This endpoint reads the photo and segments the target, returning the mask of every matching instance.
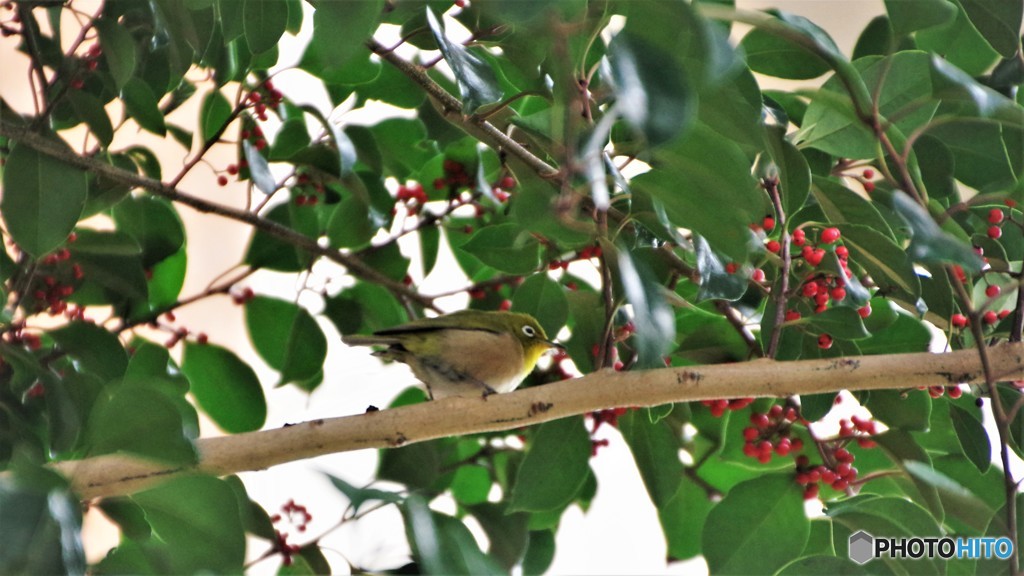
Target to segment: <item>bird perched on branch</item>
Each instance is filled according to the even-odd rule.
[[[341,337],[344,343],[355,346],[384,346],[373,354],[384,359],[405,363],[424,384],[431,399],[459,396],[466,397],[511,392],[532,371],[544,351],[562,346],[548,339],[538,320],[527,314],[465,310],[432,318],[426,318],[376,332],[372,335],[351,335]]]

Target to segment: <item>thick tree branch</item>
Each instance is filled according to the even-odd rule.
[[[654,406],[669,403],[731,397],[781,397],[847,390],[890,389],[984,381],[984,370],[975,349],[941,354],[923,353],[785,362],[762,360],[741,363],[625,372],[606,370],[583,377],[485,398],[453,398],[388,410],[308,422],[278,429],[198,440],[201,460],[197,470],[217,475],[262,469],[282,463],[350,450],[396,447],[438,438],[490,431],[500,431],[619,406]],[[120,454],[56,463],[56,469],[69,477],[76,492],[84,498],[128,494],[168,478],[195,470],[136,460]],[[997,379],[1024,379],[1024,343],[990,348],[989,368]]]
[[[310,238],[276,222],[261,217],[254,213],[218,204],[181,192],[176,188],[156,180],[121,169],[94,158],[76,154],[61,143],[42,136],[25,127],[9,123],[0,123],[0,134],[42,153],[115,182],[135,188],[139,188],[172,201],[189,206],[201,212],[213,214],[248,224],[254,228],[297,247],[333,261],[345,267],[353,276],[382,286],[395,294],[436,310],[432,299],[419,293],[388,277],[356,258],[329,247],[320,245],[315,238]]]

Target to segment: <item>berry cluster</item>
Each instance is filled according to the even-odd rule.
[[[65,246],[39,259],[36,273],[27,291],[34,301],[30,306],[37,312],[47,311],[51,317],[64,313],[69,319],[83,319],[84,309],[71,307],[66,299],[72,296],[84,277],[83,268],[77,263],[72,261],[71,250]],[[77,234],[73,233],[68,236],[67,244],[73,244],[77,239]]]
[[[716,417],[722,417],[727,410],[734,411],[743,409],[750,405],[756,399],[752,398],[737,398],[733,399],[727,399],[705,400],[700,403],[708,407],[712,415]]]
[[[69,84],[72,89],[76,90],[80,90],[84,87],[85,81],[85,75],[96,71],[99,65],[99,59],[102,54],[102,48],[98,43],[94,43],[88,49],[80,61],[80,70],[74,75]]]
[[[399,203],[403,204],[409,214],[417,214],[422,210],[428,200],[426,192],[421,184],[413,181],[399,186],[396,193],[396,199]]]
[[[39,350],[42,344],[40,336],[26,331],[26,326],[24,321],[16,321],[11,323],[7,330],[2,335],[2,341],[8,344],[26,346],[31,350]],[[0,357],[0,366],[3,366],[3,359]]]
[[[771,460],[773,452],[779,456],[786,456],[792,452],[800,451],[803,447],[803,441],[799,438],[791,438],[792,424],[799,419],[799,415],[795,407],[786,407],[776,404],[771,407],[767,413],[752,412],[750,418],[751,426],[744,429],[743,434],[745,441],[743,452],[747,456],[755,458],[761,463],[766,463]]]
[[[240,138],[243,140],[248,140],[252,139],[253,146],[258,150],[262,151],[268,145],[263,132],[260,126],[254,124],[250,127],[244,128],[240,131]]]
[[[617,428],[619,417],[625,414],[630,408],[619,407],[615,408],[595,411],[587,414],[592,420],[593,424],[590,432],[591,440],[591,457],[596,456],[599,448],[609,446],[609,439],[594,439],[594,436],[602,424],[606,423],[613,427]]]
[[[278,108],[283,98],[283,94],[274,87],[271,80],[268,79],[261,84],[255,87],[246,97],[245,104],[253,109],[257,118],[261,121],[267,121],[268,119],[266,112],[268,107],[275,110]]]
[[[600,244],[583,248],[566,258],[559,258],[551,261],[548,265],[549,270],[554,271],[559,269],[566,270],[571,263],[577,261],[587,261],[596,258],[600,258],[603,253]]]
[[[299,532],[305,532],[312,518],[306,506],[295,503],[294,499],[290,499],[282,507],[281,513],[271,516],[271,523],[278,524],[286,519]],[[288,543],[288,534],[280,530],[275,530],[275,541],[271,553],[281,553],[284,566],[292,565],[294,555],[301,551],[301,546]]]

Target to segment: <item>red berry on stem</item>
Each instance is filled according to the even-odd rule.
[[[226,186],[228,183],[228,179],[225,175],[221,175],[217,177],[217,182],[219,186]]]
[[[796,245],[803,245],[806,240],[806,235],[803,229],[796,229],[792,234],[792,242]]]
[[[866,305],[858,309],[858,314],[863,318],[867,318],[871,315],[872,311],[870,304],[866,304]]]
[[[774,253],[778,253],[781,249],[781,244],[777,241],[771,240],[766,243],[766,248],[769,252]]]
[[[985,324],[992,325],[998,322],[998,316],[996,312],[989,310],[984,313],[982,319]]]
[[[986,296],[990,298],[994,298],[998,296],[1001,292],[1000,286],[995,285],[989,285],[985,291]]]
[[[839,229],[834,227],[830,227],[823,230],[821,236],[821,240],[823,243],[830,244],[834,242],[840,238],[840,233]]]
[[[775,221],[774,217],[770,216],[765,216],[762,222],[762,228],[766,231],[770,231],[774,229],[775,225]]]
[[[837,302],[843,300],[846,296],[846,292],[844,288],[839,285],[831,290],[830,294],[832,299]]]
[[[733,274],[738,270],[739,266],[736,262],[731,262],[725,265],[725,271],[729,274]]]
[[[998,208],[992,208],[988,214],[988,222],[991,224],[998,224],[1002,222],[1004,218],[1004,214],[1002,210]]]
[[[999,239],[1002,234],[1001,227],[994,225],[989,227],[987,231],[988,236],[993,239]]]
[[[954,314],[951,318],[951,323],[954,327],[959,328],[963,328],[967,326],[968,322],[967,317],[961,314]]]
[[[828,350],[832,347],[833,341],[832,337],[827,334],[823,334],[818,337],[818,344],[819,348]]]
[[[763,270],[759,269],[756,269],[752,272],[751,279],[756,282],[765,282],[765,274]]]
[[[801,314],[795,310],[788,310],[785,315],[785,321],[793,321],[801,319]]]
[[[872,179],[875,175],[873,170],[871,168],[868,168],[864,169],[863,174],[862,174],[865,179]]]
[[[873,192],[875,190],[875,186],[874,182],[870,181],[864,181],[863,186],[864,190],[869,193]]]

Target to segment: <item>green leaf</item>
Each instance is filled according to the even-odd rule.
[[[270,170],[269,164],[267,160],[248,139],[242,142],[243,153],[248,165],[250,176],[253,182],[258,189],[265,194],[273,194],[278,188],[276,180]]]
[[[136,65],[136,51],[134,41],[128,29],[120,24],[105,18],[101,18],[94,21],[94,26],[99,36],[100,45],[111,76],[118,90],[123,89],[135,71]]]
[[[160,136],[166,136],[166,128],[164,116],[158,106],[158,98],[153,92],[149,85],[137,77],[133,77],[121,88],[121,97],[128,115],[135,119],[139,126],[144,129]]]
[[[567,321],[569,313],[568,301],[563,286],[549,278],[546,273],[540,273],[529,277],[517,288],[512,299],[512,311],[530,314],[539,321],[545,332],[550,338],[554,338]]]
[[[92,454],[129,453],[151,459],[176,464],[195,464],[198,460],[198,453],[185,431],[181,414],[171,399],[156,390],[139,387],[121,387],[112,397],[98,401],[89,421],[89,438]]]
[[[539,253],[540,245],[537,239],[514,223],[504,223],[485,227],[478,231],[466,242],[457,248],[476,257],[485,264],[501,271],[517,275],[527,274],[536,270],[539,265]]]
[[[258,296],[245,304],[245,315],[249,334],[255,349],[269,365],[280,373],[279,385],[308,380],[322,370],[327,350],[327,343],[324,334],[309,312],[292,302]]]
[[[176,253],[157,264],[152,268],[148,284],[148,294],[150,305],[155,309],[168,306],[176,302],[184,283],[184,279],[187,268],[187,252],[184,247]]]
[[[943,532],[932,515],[918,504],[899,497],[887,496],[862,495],[856,498],[842,501],[829,507],[826,513],[852,531],[863,530],[871,534],[883,534],[887,537],[910,537],[941,536]],[[938,560],[933,560],[926,558],[897,561],[885,560],[892,570],[898,564],[904,571],[911,570],[914,574],[940,573],[937,569]]]
[[[405,522],[406,534],[413,552],[413,557],[427,574],[500,574],[502,571],[492,559],[481,552],[472,535],[463,523],[451,517],[432,511],[421,496],[414,494],[407,499],[402,507],[402,512]]]
[[[748,225],[754,222],[760,222],[768,212],[766,196],[759,191],[751,173],[750,162],[739,146],[712,132],[708,128],[698,125],[681,139],[659,149],[653,162],[655,169],[632,179],[632,189],[646,193],[662,202],[673,224],[679,227],[688,228],[704,236],[712,247],[733,261],[745,262],[750,251],[760,250],[759,242],[754,241]]]
[[[540,512],[560,509],[569,503],[578,492],[589,474],[590,438],[583,424],[582,417],[571,417],[544,423],[539,426],[527,450],[526,455],[518,470],[508,505],[510,511]]]
[[[270,152],[270,160],[274,161],[287,160],[294,154],[308,146],[310,143],[310,139],[304,119],[300,118],[290,118],[282,124],[281,128],[276,136]]]
[[[812,190],[815,199],[830,223],[837,224],[848,223],[867,227],[891,240],[895,241],[895,237],[889,225],[876,206],[862,196],[835,181],[815,175]]]
[[[914,36],[915,43],[919,49],[938,54],[966,73],[973,75],[979,75],[987,71],[1000,57],[970,21],[961,4],[957,8],[956,18],[945,24],[917,32]],[[919,9],[914,5],[913,10]]]
[[[306,51],[315,51],[324,69],[316,74],[328,74],[345,66],[357,55],[365,51],[365,43],[376,29],[383,13],[384,5],[383,0],[344,0],[318,2],[313,17],[314,28],[312,38]]]
[[[665,288],[660,284],[644,261],[633,257],[631,253],[624,249],[617,249],[618,274],[626,299],[632,307],[637,355],[637,367],[641,369],[663,367],[664,357],[671,349],[675,340],[676,332],[675,317],[665,297]]]
[[[739,45],[746,56],[747,63],[752,71],[775,77],[794,80],[805,80],[818,77],[830,70],[830,65],[814,53],[793,42],[759,28],[754,28],[744,36]]]
[[[38,258],[64,243],[81,215],[87,196],[86,173],[23,145],[15,144],[7,158],[3,171],[2,181],[4,192],[0,201],[0,212],[6,225],[6,230],[21,249]]]
[[[481,106],[497,102],[501,99],[503,94],[494,71],[487,62],[458,43],[450,41],[446,36],[443,21],[437,18],[432,10],[427,7],[427,20],[432,33],[443,56],[455,76],[458,85],[463,106],[462,113],[467,115],[475,113]]]
[[[1011,99],[981,84],[964,72],[938,56],[933,55],[930,60],[931,78],[934,96],[945,100],[969,103],[971,112],[983,118],[994,118],[1018,127],[1024,125],[1024,111]]]
[[[360,194],[350,194],[341,201],[334,210],[328,223],[326,232],[331,247],[342,248],[362,248],[368,246],[383,223],[371,216],[371,208]]]
[[[893,207],[910,227],[913,233],[910,245],[907,248],[907,254],[914,262],[933,263],[947,263],[960,264],[968,274],[980,271],[984,263],[981,257],[966,243],[941,229],[925,210],[904,193],[898,192],[893,195]]]
[[[287,26],[289,12],[288,3],[283,0],[245,0],[242,11],[244,36],[252,54],[257,55],[265,52],[276,46]]]
[[[712,299],[716,300],[737,301],[746,293],[749,281],[744,271],[739,270],[730,274],[726,269],[727,263],[714,251],[702,236],[697,235],[694,240],[694,245],[697,261],[697,267],[699,274],[699,287],[697,295],[697,300],[702,301]]]
[[[391,503],[400,503],[404,498],[398,493],[371,488],[357,488],[339,477],[325,473],[324,474],[335,488],[342,492],[349,501],[353,511],[353,513],[357,513],[363,504],[367,502],[376,501]]]
[[[864,225],[851,223],[838,225],[844,245],[848,248],[851,260],[865,269],[883,294],[892,294],[902,291],[916,298],[922,293],[919,279],[913,268],[913,264],[904,250],[889,238],[875,229]]]
[[[874,418],[883,422],[890,428],[913,431],[928,431],[932,409],[932,401],[926,392],[915,390],[903,392],[896,390],[873,390],[862,403],[871,411]]]
[[[644,134],[649,145],[653,147],[669,141],[687,128],[696,114],[695,97],[686,81],[686,75],[676,56],[639,34],[633,33],[626,29],[615,36],[609,46],[609,56],[616,87],[616,101],[615,110],[635,128]]]
[[[667,557],[674,560],[683,560],[691,558],[701,553],[701,530],[713,505],[705,489],[689,478],[684,476],[681,480],[679,490],[665,505],[658,507],[658,516],[667,544]]]
[[[962,449],[968,458],[981,473],[985,473],[991,465],[991,446],[989,437],[981,422],[975,412],[970,411],[950,403],[950,417]]]
[[[286,242],[261,231],[256,231],[253,236],[245,257],[245,262],[254,267],[284,272],[297,272],[305,269],[312,263],[312,257],[309,253]],[[291,201],[274,206],[266,215],[267,219],[287,227],[310,238],[316,238],[319,234],[315,211],[307,207],[297,206]]]
[[[357,159],[355,146],[346,134],[336,123],[332,122],[319,111],[316,107],[309,105],[305,105],[301,107],[303,111],[312,115],[319,120],[321,124],[330,135],[338,155],[338,176],[345,176],[352,172]]]
[[[765,134],[766,148],[770,155],[779,179],[779,187],[781,191],[783,208],[790,215],[804,205],[811,188],[811,173],[807,160],[795,145],[786,138],[782,130],[766,129]]]
[[[118,229],[136,240],[142,250],[142,265],[146,270],[175,254],[184,246],[185,236],[183,225],[178,214],[169,201],[162,198],[148,196],[129,197],[114,206],[112,214]]]
[[[947,512],[955,515],[980,533],[992,518],[994,511],[977,494],[973,493],[964,486],[932,465],[919,462],[909,461],[904,464],[907,472],[920,481],[934,487],[938,492],[943,503],[944,508]]]
[[[865,338],[870,335],[865,328],[863,321],[856,309],[844,306],[836,306],[822,312],[807,316],[791,322],[795,325],[804,325],[813,334],[828,334],[836,338],[850,340]]]
[[[210,143],[215,136],[221,133],[222,129],[229,118],[231,114],[232,108],[226,97],[218,90],[211,90],[204,98],[201,105],[200,114],[200,131],[204,143]]]
[[[212,344],[203,345],[186,342],[182,371],[189,379],[192,392],[201,408],[223,430],[230,433],[240,433],[259,429],[265,423],[267,406],[263,391],[254,370],[229,350]]]
[[[130,498],[142,508],[156,536],[168,544],[170,550],[181,551],[187,550],[188,554],[173,554],[169,556],[170,571],[178,573],[211,572],[241,572],[245,551],[245,538],[237,502],[232,489],[226,482],[215,478],[195,475],[170,479],[150,489],[134,495]]]
[[[683,478],[683,465],[679,458],[680,440],[666,418],[652,423],[647,409],[635,409],[628,412],[619,418],[619,429],[630,449],[650,497],[657,509],[665,508],[678,492]]]
[[[113,138],[113,127],[102,102],[95,96],[87,92],[73,90],[66,95],[76,115],[86,123],[93,134],[102,146],[109,146]]]
[[[1021,25],[1024,14],[1024,3],[1012,1],[994,0],[960,0],[961,5],[971,22],[990,45],[1005,58],[1012,58],[1020,52],[1021,42]]]
[[[894,34],[898,37],[920,30],[944,24],[951,21],[957,16],[957,6],[948,0],[885,0],[886,10],[892,23]]]
[[[529,540],[522,564],[523,576],[538,576],[547,572],[553,560],[555,552],[555,538],[552,530],[530,530],[529,535]]]
[[[0,572],[7,574],[82,574],[86,572],[85,556],[81,539],[82,520],[80,503],[70,492],[33,485],[26,480],[8,477],[0,478],[0,536],[4,543],[3,550],[0,554]]]
[[[810,524],[803,511],[803,498],[800,490],[793,482],[791,474],[769,474],[735,485],[710,512],[703,528],[703,553],[712,574],[742,574],[774,572],[799,554],[806,544],[810,531]]]
[[[135,239],[122,232],[99,232],[87,229],[78,229],[78,240],[69,246],[72,259],[81,266],[84,276],[83,286],[75,294],[76,300],[91,290],[99,291],[100,302],[122,305],[127,303],[145,301],[149,295],[141,258],[141,250]]]
[[[62,328],[52,331],[50,335],[64,351],[79,361],[84,369],[100,377],[105,381],[113,380],[123,376],[128,365],[128,355],[115,334],[95,324],[86,322],[71,322]]]
[[[469,511],[480,524],[489,540],[488,554],[502,565],[505,569],[510,571],[523,560],[530,540],[530,533],[528,529],[529,514],[523,513],[508,513],[504,504],[483,503],[469,507]]]
[[[486,502],[492,485],[490,474],[487,468],[479,465],[466,464],[458,467],[451,482],[450,488],[453,498],[461,504],[469,506]]]

